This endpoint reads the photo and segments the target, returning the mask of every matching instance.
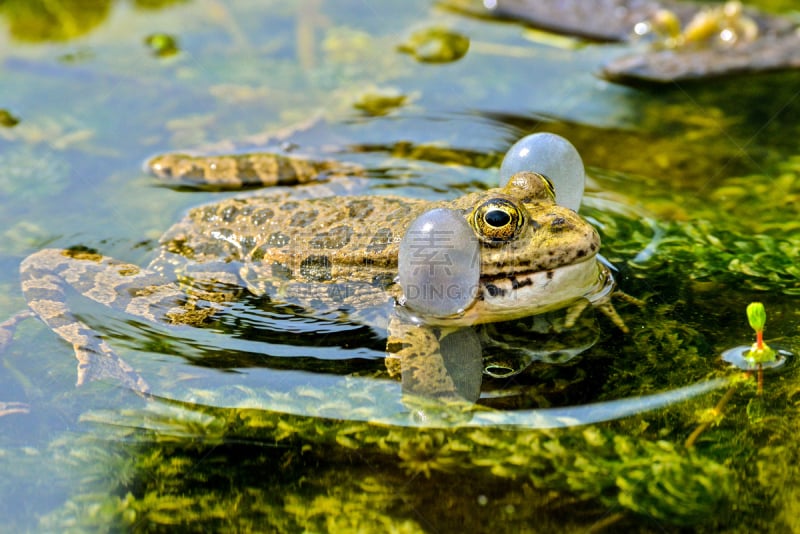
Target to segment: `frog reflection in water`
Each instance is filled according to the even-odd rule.
[[[117,356],[104,339],[72,313],[64,298],[69,291],[136,317],[158,323],[202,326],[211,316],[222,313],[243,289],[276,302],[299,305],[310,315],[340,311],[351,321],[384,324],[388,329],[387,361],[391,372],[402,370],[404,385],[424,395],[446,397],[455,391],[441,360],[441,347],[459,352],[460,342],[447,342],[448,336],[474,324],[504,321],[566,307],[569,325],[590,302],[604,312],[621,330],[626,328],[609,301],[614,285],[610,272],[596,257],[601,242],[595,229],[572,210],[556,204],[551,182],[539,173],[524,172],[513,175],[504,187],[469,194],[451,201],[432,202],[391,196],[348,196],[301,198],[287,188],[265,195],[228,199],[195,208],[162,236],[157,256],[146,269],[88,251],[44,249],[21,262],[22,289],[32,311],[56,333],[73,345],[78,362],[78,385],[92,379],[111,378],[143,392],[149,388],[143,379]],[[442,207],[463,218],[478,240],[479,272],[473,298],[445,316],[429,317],[405,306],[398,278],[398,250],[408,227],[419,215]],[[337,173],[334,163],[318,163],[268,153],[221,157],[160,156],[149,162],[152,173],[176,184],[186,180],[215,185],[298,183],[312,180],[322,172]]]

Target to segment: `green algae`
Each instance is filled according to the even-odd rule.
[[[20,119],[12,114],[12,113],[5,109],[0,109],[0,126],[6,127],[8,128],[16,126],[20,121]]]
[[[420,62],[425,63],[449,63],[461,59],[468,51],[470,42],[468,37],[450,29],[442,27],[432,27],[414,32],[407,41],[397,46],[398,51],[410,55]]]
[[[743,284],[746,288],[757,291],[777,291],[789,295],[800,295],[800,273],[795,260],[800,254],[800,238],[797,233],[799,219],[791,213],[797,209],[795,199],[800,189],[800,167],[793,157],[776,169],[777,176],[749,174],[725,179],[709,195],[713,202],[704,203],[682,198],[671,200],[657,199],[654,209],[662,213],[680,214],[691,209],[691,220],[661,220],[641,221],[616,219],[600,212],[591,211],[603,224],[611,242],[609,260],[629,263],[637,276],[643,276],[652,269],[683,267],[685,276],[697,281],[707,281],[719,284]],[[643,256],[637,253],[649,247],[649,253]]]
[[[206,523],[238,529],[321,530],[336,527],[355,532],[366,525],[400,525],[411,532],[425,531],[431,518],[460,516],[474,526],[486,521],[482,514],[492,509],[503,520],[491,527],[509,533],[533,522],[557,525],[565,511],[552,503],[568,502],[567,510],[580,509],[584,521],[600,520],[607,509],[620,510],[623,524],[638,517],[673,526],[686,525],[701,531],[724,527],[734,532],[737,525],[718,513],[734,505],[757,504],[774,490],[770,459],[791,445],[795,423],[768,415],[795,393],[790,379],[767,392],[762,411],[767,416],[752,418],[753,387],[745,383],[733,400],[727,414],[689,451],[674,440],[688,434],[715,400],[713,394],[651,414],[613,423],[555,430],[493,427],[483,428],[420,428],[370,422],[398,400],[379,382],[326,389],[305,386],[287,394],[246,387],[192,391],[202,403],[153,399],[140,409],[85,411],[82,422],[97,425],[89,441],[127,443],[138,448],[133,467],[117,467],[118,458],[108,462],[108,470],[135,474],[133,481],[123,476],[99,493],[77,491],[69,502],[42,520],[51,529],[68,524],[148,525],[155,530]],[[694,329],[658,318],[664,332],[638,338],[628,354],[617,355],[617,367],[629,376],[610,376],[606,384],[609,399],[634,392],[626,389],[636,376],[651,377],[652,385],[640,384],[641,390],[665,388],[665,376],[675,385],[699,370],[708,356],[707,345]],[[744,524],[759,524],[763,513],[779,514],[783,500],[751,517],[735,517]],[[445,500],[429,498],[452,487],[465,488]],[[329,417],[332,413],[355,414],[367,421],[351,421]],[[792,486],[790,475],[781,472],[778,481]],[[348,510],[347,518],[333,517],[338,510]],[[750,459],[759,458],[756,475]],[[475,507],[488,499],[490,508]],[[231,456],[242,460],[231,466]],[[452,531],[446,523],[439,530]],[[665,313],[663,306],[652,315]]]
[[[407,95],[397,93],[397,91],[389,90],[376,90],[361,95],[358,100],[354,102],[353,107],[370,116],[384,116],[406,104],[409,98]]]
[[[20,40],[33,42],[48,41],[64,41],[80,36],[94,29],[104,21],[110,12],[112,0],[31,0],[9,0],[0,5],[0,13],[7,21],[11,35]]]
[[[344,412],[379,417],[387,400],[378,384],[369,389],[318,390],[308,387],[289,395],[239,387],[232,391],[196,391],[203,404],[152,399],[142,409],[96,410],[84,413],[83,423],[95,425],[93,434],[73,442],[57,443],[35,455],[65,455],[85,477],[66,504],[43,518],[41,525],[50,529],[104,525],[129,528],[145,525],[156,531],[201,524],[217,528],[297,530],[364,529],[366,525],[396,525],[411,532],[425,531],[436,517],[464,517],[469,525],[490,524],[501,532],[513,532],[534,521],[556,526],[565,514],[580,508],[584,523],[600,519],[607,509],[622,511],[622,524],[640,517],[666,525],[687,525],[698,531],[736,530],[744,525],[776,528],[794,521],[785,509],[795,504],[788,500],[796,491],[795,469],[786,471],[779,467],[799,454],[792,446],[798,419],[770,415],[797,395],[796,387],[785,383],[768,388],[759,417],[753,418],[753,387],[743,383],[724,417],[705,433],[694,449],[688,450],[666,438],[687,433],[713,399],[706,397],[658,413],[609,424],[554,430],[495,428],[415,428],[319,417],[332,405]],[[629,360],[633,373],[648,369],[653,362]],[[453,487],[463,489],[444,500],[429,498]],[[272,411],[282,403],[308,417]],[[741,510],[733,518],[718,513],[735,505]],[[224,409],[213,405],[232,401],[241,406]],[[454,526],[441,523],[436,530],[452,531]],[[486,512],[503,521],[486,523]],[[232,466],[229,457],[241,459]],[[102,475],[106,468],[116,476]]]
[[[190,0],[133,0],[133,5],[137,8],[144,10],[157,10],[182,4],[188,3]]]
[[[180,49],[177,38],[171,35],[164,33],[157,33],[146,36],[144,40],[145,43],[154,55],[158,57],[167,57],[175,55],[179,53]]]
[[[112,503],[99,506],[110,524],[122,524],[126,518],[146,519],[150,526],[188,525],[200,521],[239,527],[255,519],[271,521],[284,517],[283,527],[319,530],[336,510],[349,510],[350,525],[415,523],[414,510],[436,509],[444,504],[424,501],[438,489],[469,481],[470,490],[449,502],[468,515],[479,495],[503,487],[507,497],[515,491],[545,492],[562,491],[585,503],[594,501],[675,524],[695,524],[732,499],[733,475],[727,467],[663,441],[649,441],[594,427],[554,431],[527,431],[494,429],[419,429],[293,416],[264,410],[244,409],[222,410],[203,405],[151,406],[149,411],[95,412],[84,417],[110,426],[98,433],[113,441],[134,439],[142,448],[134,466],[117,467],[122,456],[112,459],[109,468],[138,475],[108,488]],[[545,513],[542,509],[519,504],[500,530],[509,531]],[[232,507],[247,507],[261,498],[272,506],[266,517],[245,513],[241,524],[224,511]],[[80,508],[81,496],[48,519],[50,526],[60,526]],[[158,414],[152,410],[170,413],[159,421],[169,425],[156,432],[136,429]],[[244,454],[245,464],[233,469],[222,458],[255,447],[254,454]],[[194,445],[175,438],[194,435]],[[226,488],[224,492],[209,492],[212,485]],[[270,484],[279,483],[281,489],[270,494]],[[175,417],[186,408],[186,420]],[[223,428],[227,443],[219,441]],[[353,466],[342,473],[340,465]]]
[[[21,41],[32,42],[55,41],[65,41],[78,38],[98,28],[109,16],[114,4],[114,0],[7,0],[0,5],[0,15],[6,19],[11,35]],[[184,0],[134,0],[134,6],[144,9],[158,9],[187,2]]]

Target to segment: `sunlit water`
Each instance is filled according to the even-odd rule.
[[[612,85],[593,76],[603,59],[619,51],[595,44],[572,48],[518,26],[476,19],[420,2],[305,2],[289,4],[191,2],[149,11],[129,3],[112,4],[107,13],[71,21],[85,32],[59,42],[24,30],[25,12],[13,3],[2,6],[0,106],[21,119],[17,126],[0,128],[0,320],[24,308],[16,269],[23,258],[42,248],[82,245],[143,266],[152,255],[158,238],[188,207],[235,194],[160,188],[140,171],[142,161],[159,151],[186,149],[219,151],[282,147],[364,165],[369,178],[350,192],[444,199],[498,184],[501,157],[516,139],[535,131],[552,131],[569,139],[580,151],[590,178],[580,213],[602,232],[603,250],[623,290],[647,303],[618,305],[632,333],[624,335],[599,313],[586,312],[573,331],[561,331],[562,315],[485,327],[458,345],[475,361],[447,367],[466,398],[449,405],[417,397],[401,380],[389,378],[384,361],[386,329],[336,314],[310,317],[299,309],[252,298],[237,301],[204,330],[150,325],[74,297],[72,304],[148,382],[152,395],[145,398],[106,380],[75,389],[75,362],[71,348],[35,320],[24,321],[1,355],[0,397],[7,414],[0,416],[0,514],[11,531],[166,529],[182,526],[264,531],[385,530],[389,524],[416,531],[518,531],[535,527],[582,531],[610,515],[620,526],[645,531],[689,526],[708,530],[747,527],[778,532],[797,527],[794,478],[797,367],[789,355],[781,372],[765,373],[765,393],[720,358],[724,350],[753,342],[743,309],[752,299],[766,302],[768,338],[795,353],[795,228],[798,181],[796,75],[641,91]],[[414,30],[436,24],[447,26],[471,38],[468,54],[453,63],[423,64],[395,50]],[[384,115],[368,116],[355,104],[376,93],[407,95],[406,102]],[[176,34],[181,53],[159,59],[143,44],[146,36],[160,30]],[[753,451],[763,459],[758,476],[751,473]],[[741,514],[720,514],[737,498]],[[711,410],[731,390],[719,413]]]

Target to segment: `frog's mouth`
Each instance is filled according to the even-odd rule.
[[[585,261],[545,271],[519,272],[481,277],[476,296],[471,305],[460,314],[434,321],[450,325],[464,325],[511,320],[541,313],[565,307],[579,299],[584,298],[594,302],[607,296],[614,283],[607,269],[593,257]]]

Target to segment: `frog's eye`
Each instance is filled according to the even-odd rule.
[[[472,218],[472,223],[480,239],[489,243],[505,242],[511,240],[519,233],[523,223],[523,216],[518,206],[508,199],[502,198],[492,198],[475,208]]]

